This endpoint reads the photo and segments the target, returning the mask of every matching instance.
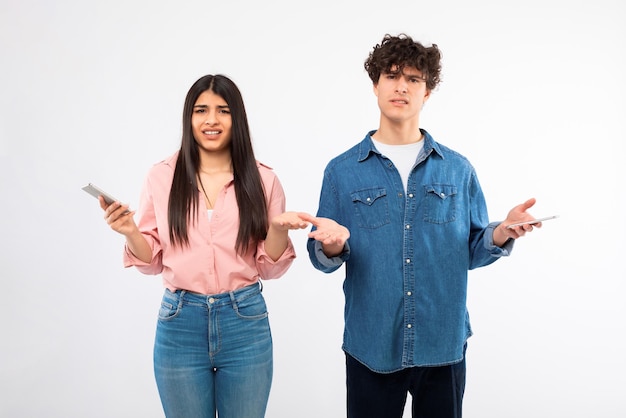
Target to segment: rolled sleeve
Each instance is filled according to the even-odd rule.
[[[496,246],[493,241],[493,235],[495,228],[502,222],[491,222],[487,227],[485,231],[485,237],[484,241],[485,245],[485,249],[490,252],[491,255],[497,257],[509,256],[513,249],[515,241],[514,239],[508,239],[502,247]]]
[[[292,264],[296,256],[295,250],[292,242],[290,238],[288,238],[288,246],[278,260],[273,260],[267,253],[265,249],[265,241],[260,242],[257,248],[256,263],[257,269],[262,279],[270,280],[279,278],[284,275]]]
[[[148,242],[152,250],[152,259],[150,263],[146,263],[135,256],[129,249],[126,243],[124,247],[123,258],[123,266],[127,268],[135,266],[137,270],[144,274],[153,275],[161,274],[163,267],[160,249],[156,249],[153,240],[147,239]]]
[[[315,268],[323,272],[328,273],[332,272],[338,269],[343,263],[349,259],[350,253],[350,247],[348,241],[346,241],[342,253],[336,256],[328,257],[323,251],[322,242],[310,239],[308,244],[312,251],[309,251],[311,261]]]

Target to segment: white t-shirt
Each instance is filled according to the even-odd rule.
[[[371,138],[377,150],[382,154],[391,160],[396,167],[402,179],[405,192],[407,187],[409,174],[414,165],[418,155],[423,148],[424,143],[423,139],[414,143],[403,145],[394,145],[384,144]]]

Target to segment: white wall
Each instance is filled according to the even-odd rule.
[[[246,102],[258,158],[275,168],[286,189],[289,209],[315,212],[325,162],[377,127],[378,111],[362,62],[385,33],[406,32],[418,40],[437,43],[443,51],[444,81],[426,106],[421,123],[439,141],[467,155],[477,168],[493,220],[502,219],[511,207],[533,196],[539,200],[531,214],[562,216],[518,242],[512,257],[470,273],[469,306],[475,333],[469,344],[466,418],[623,417],[626,386],[624,223],[624,147],[626,14],[621,0],[568,1],[549,0],[517,2],[491,1],[290,1],[0,0],[0,186],[2,193],[0,245],[3,318],[0,327],[0,417],[159,417],[162,413],[152,373],[152,338],[162,289],[160,279],[121,267],[122,237],[108,230],[96,201],[79,189],[91,181],[136,206],[142,181],[150,165],[178,149],[184,95],[193,82],[206,73],[225,73],[240,86]],[[285,278],[265,284],[275,344],[275,378],[268,411],[269,418],[344,417],[344,359],[341,349],[343,299],[340,272],[326,276],[310,267],[305,247],[306,232],[292,234],[299,256]]]

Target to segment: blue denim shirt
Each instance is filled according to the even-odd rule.
[[[424,145],[409,176],[406,195],[399,173],[391,161],[377,151],[371,140],[372,131],[358,144],[330,161],[325,170],[317,216],[330,218],[347,227],[351,235],[341,255],[329,258],[324,255],[319,242],[309,239],[307,245],[310,258],[315,268],[327,273],[335,271],[345,262],[345,321],[343,350],[376,372],[388,373],[414,366],[437,366],[459,362],[463,357],[463,346],[472,333],[466,303],[468,270],[490,264],[502,256],[509,255],[515,241],[509,240],[502,248],[494,245],[492,240],[493,230],[499,223],[489,223],[486,203],[474,169],[464,156],[434,141],[430,134],[423,130]]]

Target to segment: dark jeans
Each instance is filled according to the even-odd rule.
[[[451,365],[437,367],[414,367],[387,374],[377,373],[372,371],[350,355],[346,354],[347,396],[347,418],[402,418],[408,392],[413,397],[412,408],[412,418],[462,418],[462,403],[465,386],[466,366],[464,358],[461,362]]]

